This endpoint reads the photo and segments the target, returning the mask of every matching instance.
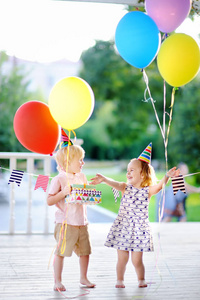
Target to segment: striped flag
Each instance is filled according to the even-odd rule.
[[[41,187],[44,191],[45,192],[46,192],[49,180],[49,176],[41,175],[39,175],[37,179],[36,184],[34,190],[35,190]]]
[[[24,171],[18,170],[13,169],[13,170],[10,177],[8,184],[10,184],[12,182],[16,182],[18,186],[20,186],[24,173]]]
[[[114,188],[112,188],[112,190],[115,200],[116,203],[117,201],[117,199],[120,195],[118,190]]]
[[[179,190],[186,194],[185,185],[183,177],[183,175],[178,175],[180,176],[173,177],[171,178],[172,182],[173,192],[175,196],[178,191]]]

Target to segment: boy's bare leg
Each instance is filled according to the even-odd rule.
[[[83,255],[82,257],[81,255],[79,260],[80,266],[80,285],[81,285],[88,288],[94,288],[96,285],[95,284],[90,282],[87,277],[87,274],[89,262],[89,255]]]
[[[143,287],[147,287],[147,284],[145,280],[145,270],[143,262],[143,252],[132,252],[131,255],[132,262],[135,268],[137,274],[138,280],[138,287],[143,288]]]
[[[66,289],[64,285],[62,283],[62,274],[64,262],[64,257],[62,257],[57,255],[55,256],[54,267],[54,271],[55,281],[54,290],[57,291],[66,291]]]
[[[124,281],[124,276],[126,268],[127,263],[129,259],[129,252],[127,251],[121,250],[117,250],[118,258],[116,269],[117,273],[117,281],[115,287],[118,288],[125,288]]]

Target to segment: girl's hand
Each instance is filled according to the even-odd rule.
[[[178,169],[175,168],[177,167],[174,167],[171,169],[166,173],[167,177],[175,177],[180,175],[180,170]]]
[[[104,181],[105,177],[101,174],[95,174],[97,175],[89,180],[91,180],[90,185],[94,185],[99,184]]]

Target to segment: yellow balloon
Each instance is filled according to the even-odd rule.
[[[94,107],[94,95],[92,90],[88,83],[82,79],[78,77],[68,77],[61,80],[55,84],[50,93],[49,100],[49,108],[53,118],[60,126],[68,130],[72,130],[77,128],[83,125],[90,117],[93,111]]]
[[[199,70],[200,64],[200,50],[198,45],[192,37],[182,33],[175,33],[167,38],[162,44],[159,51],[157,58],[157,63],[159,71],[164,80],[170,85],[174,87],[179,87],[186,84],[192,80],[197,74]]]

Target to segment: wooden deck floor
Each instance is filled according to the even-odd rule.
[[[146,280],[150,283],[147,289],[138,289],[135,272],[130,261],[128,264],[125,279],[126,289],[117,289],[114,287],[116,278],[115,270],[116,260],[116,251],[103,246],[106,236],[111,224],[91,224],[90,229],[93,252],[91,256],[88,275],[90,280],[97,284],[96,288],[89,290],[88,294],[83,296],[86,291],[79,288],[79,266],[77,257],[74,255],[70,258],[66,258],[63,275],[63,282],[67,288],[63,295],[53,291],[53,259],[51,259],[51,264],[49,270],[48,267],[50,257],[55,245],[54,239],[52,235],[34,235],[30,236],[24,235],[0,235],[0,299],[17,300],[37,300],[71,299],[73,298],[85,300],[123,300],[136,300],[140,299],[153,300],[172,300],[187,299],[189,300],[200,299],[200,223],[170,223],[164,224],[152,223],[155,251],[154,253],[145,253],[144,258],[146,269]]]

